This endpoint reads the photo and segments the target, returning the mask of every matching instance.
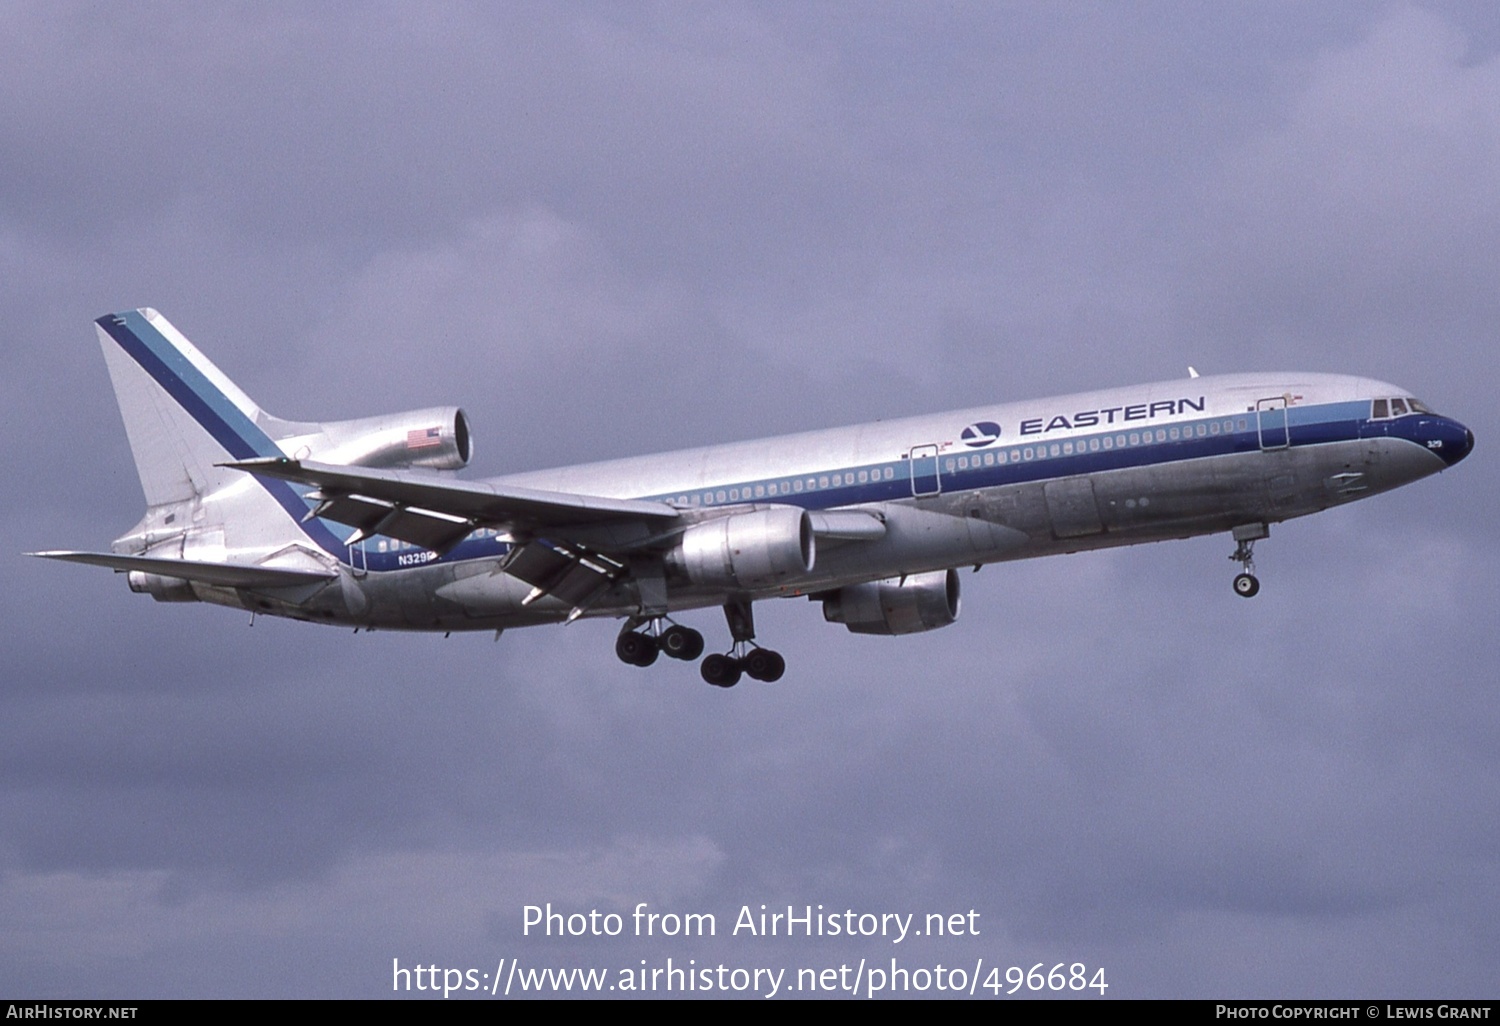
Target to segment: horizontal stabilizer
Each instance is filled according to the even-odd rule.
[[[306,585],[332,579],[336,576],[333,572],[284,569],[246,564],[205,562],[103,553],[64,551],[45,551],[27,554],[33,556],[111,568],[117,571],[135,571],[197,582],[215,586],[260,589]]]

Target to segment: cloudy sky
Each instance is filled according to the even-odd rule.
[[[4,668],[0,681],[0,983],[7,996],[387,996],[393,961],[444,967],[706,965],[818,968],[896,957],[907,967],[1075,963],[1104,968],[1111,996],[1495,996],[1500,954],[1500,731],[1494,390],[1500,298],[1500,17],[1492,3],[606,4],[0,5],[0,306],[4,319]],[[718,692],[680,662],[642,671],[617,662],[607,621],[475,637],[368,635],[150,601],[107,572],[21,558],[27,549],[104,547],[140,516],[140,489],[90,320],[140,304],[158,307],[268,410],[323,420],[457,402],[477,426],[476,473],[496,473],[1184,375],[1288,367],[1393,380],[1474,428],[1479,450],[1453,471],[1365,503],[1279,526],[1258,549],[1261,597],[1236,599],[1225,536],[995,567],[964,577],[964,616],[950,629],[902,639],[855,637],[793,601],[757,607],[761,637],[789,658],[785,681]],[[979,915],[979,936],[905,941],[728,937],[741,905]],[[714,940],[523,937],[524,905],[716,914]],[[718,639],[722,618],[709,610],[685,619]]]

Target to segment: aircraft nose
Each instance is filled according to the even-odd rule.
[[[1466,426],[1451,418],[1438,415],[1424,415],[1419,417],[1402,417],[1390,422],[1392,434],[1409,440],[1422,446],[1444,463],[1445,467],[1453,466],[1468,456],[1474,445],[1474,436]]]
[[[1435,433],[1438,444],[1435,450],[1448,466],[1453,466],[1468,456],[1474,446],[1474,436],[1471,430],[1458,422],[1447,418],[1442,418]]]

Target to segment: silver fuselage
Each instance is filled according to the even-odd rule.
[[[820,543],[812,570],[764,589],[709,588],[666,574],[664,594],[643,595],[633,573],[593,601],[584,615],[626,617],[768,598],[824,593],[853,584],[935,570],[1221,532],[1252,524],[1268,525],[1389,490],[1443,469],[1466,454],[1473,441],[1461,424],[1433,413],[1373,417],[1374,400],[1409,395],[1401,388],[1369,379],[1315,373],[1204,377],[505,476],[494,482],[565,493],[663,501],[681,510],[688,523],[774,506],[867,511],[884,524],[883,537]],[[515,539],[483,529],[441,555],[378,535],[341,549],[322,544],[320,558],[337,560],[337,583],[282,595],[193,584],[196,598],[309,620],[381,628],[431,630],[491,629],[560,621],[571,606],[548,595],[523,605],[533,587],[503,572]],[[240,552],[226,551],[247,561],[265,557],[265,540]],[[288,516],[284,528],[306,546],[312,534]]]

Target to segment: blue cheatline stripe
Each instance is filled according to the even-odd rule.
[[[280,447],[137,310],[98,318],[96,323],[234,459],[281,456]],[[311,507],[291,482],[256,477],[256,481],[265,489],[314,543],[339,560],[347,562],[347,546],[321,519],[300,523]]]
[[[1255,412],[1246,411],[1149,426],[1116,426],[1108,431],[1048,439],[1044,434],[1009,440],[1007,444],[945,452],[939,459],[943,494],[1173,463],[1194,459],[1261,451]],[[913,498],[910,460],[897,460],[792,474],[643,497],[668,502],[688,501],[701,509],[755,502],[772,502],[817,509]],[[1370,403],[1366,400],[1292,408],[1297,413],[1288,426],[1290,448],[1358,439],[1368,427]],[[1080,451],[1092,441],[1136,434],[1151,436],[1158,430],[1190,430],[1194,436]],[[1212,423],[1234,423],[1234,429],[1198,437],[1195,428]],[[1051,445],[1073,442],[1075,453],[1050,455]],[[1028,447],[1041,454],[1015,463],[1010,457]],[[865,471],[870,479],[865,483],[841,483],[846,476],[856,477]],[[950,470],[949,463],[961,457],[969,459],[970,467]],[[987,466],[982,463],[986,452],[1005,458]],[[787,490],[788,483],[803,483],[803,491]],[[810,485],[832,477],[840,484]],[[705,503],[701,498],[711,491],[715,500]]]

